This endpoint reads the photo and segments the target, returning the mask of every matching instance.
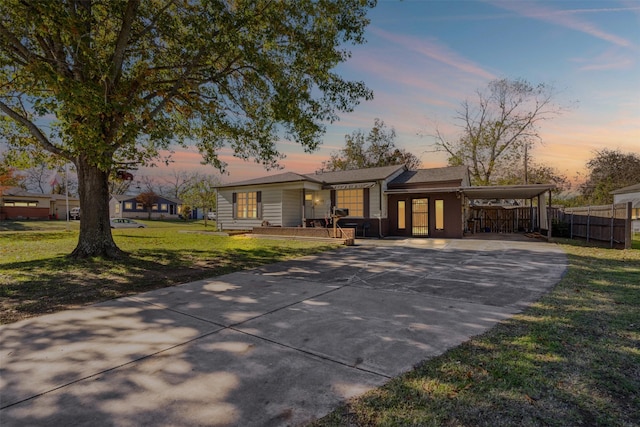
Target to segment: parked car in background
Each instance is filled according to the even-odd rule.
[[[216,212],[212,211],[211,211],[207,213],[207,216],[208,220],[216,220]]]
[[[147,226],[134,220],[126,218],[110,218],[110,228],[144,228]]]
[[[75,207],[70,210],[69,215],[70,219],[77,220],[81,219],[80,218],[80,209],[79,207]]]

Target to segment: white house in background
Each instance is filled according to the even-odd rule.
[[[616,190],[611,193],[614,197],[614,204],[632,202],[632,210],[631,214],[632,220],[632,228],[634,232],[640,232],[640,183]]]

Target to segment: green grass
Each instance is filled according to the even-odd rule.
[[[141,221],[149,226],[144,229],[121,229],[111,230],[118,247],[129,253],[129,258],[116,262],[102,259],[74,260],[66,257],[77,245],[78,229],[67,231],[65,222],[34,222],[12,225],[21,231],[0,231],[0,323],[10,323],[21,319],[163,287],[228,273],[326,250],[335,246],[310,241],[253,239],[238,235],[230,237],[213,235],[211,225],[205,228],[201,222],[188,222]],[[57,229],[50,224],[58,224]]]
[[[553,291],[524,312],[438,357],[428,360],[412,371],[352,401],[313,425],[319,426],[516,426],[640,426],[640,250],[618,250],[562,245],[567,252],[570,265],[567,273]]]
[[[632,241],[632,249],[640,249],[640,233],[634,233]]]

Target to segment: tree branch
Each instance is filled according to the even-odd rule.
[[[69,158],[66,152],[53,145],[37,126],[31,121],[8,106],[4,102],[0,101],[0,110],[19,123],[26,127],[34,138],[39,142],[42,147],[53,154],[61,156],[65,158]]]
[[[113,58],[113,68],[110,78],[111,86],[113,87],[117,86],[121,76],[124,57],[129,40],[134,19],[140,3],[139,0],[129,0],[123,18],[123,22],[118,37],[114,51]]]

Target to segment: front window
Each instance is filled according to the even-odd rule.
[[[349,189],[347,190],[336,190],[336,207],[341,208],[345,208],[349,209],[349,216],[356,217],[364,217],[364,189]]]
[[[114,208],[114,212],[117,214],[121,213],[120,212],[120,204],[116,204]]]
[[[237,193],[237,218],[258,218],[257,205],[258,207],[257,198],[257,192],[246,192],[244,193]]]
[[[132,210],[133,209],[133,205],[132,202],[125,202],[124,207],[124,209],[128,210]]]
[[[144,208],[142,203],[136,203],[136,210],[143,210]]]
[[[37,207],[39,203],[32,201],[6,201],[3,206],[21,207]]]
[[[435,200],[435,226],[436,230],[444,230],[444,200]]]
[[[405,229],[406,227],[406,202],[404,201],[398,201],[398,223],[397,225],[398,229]]]

